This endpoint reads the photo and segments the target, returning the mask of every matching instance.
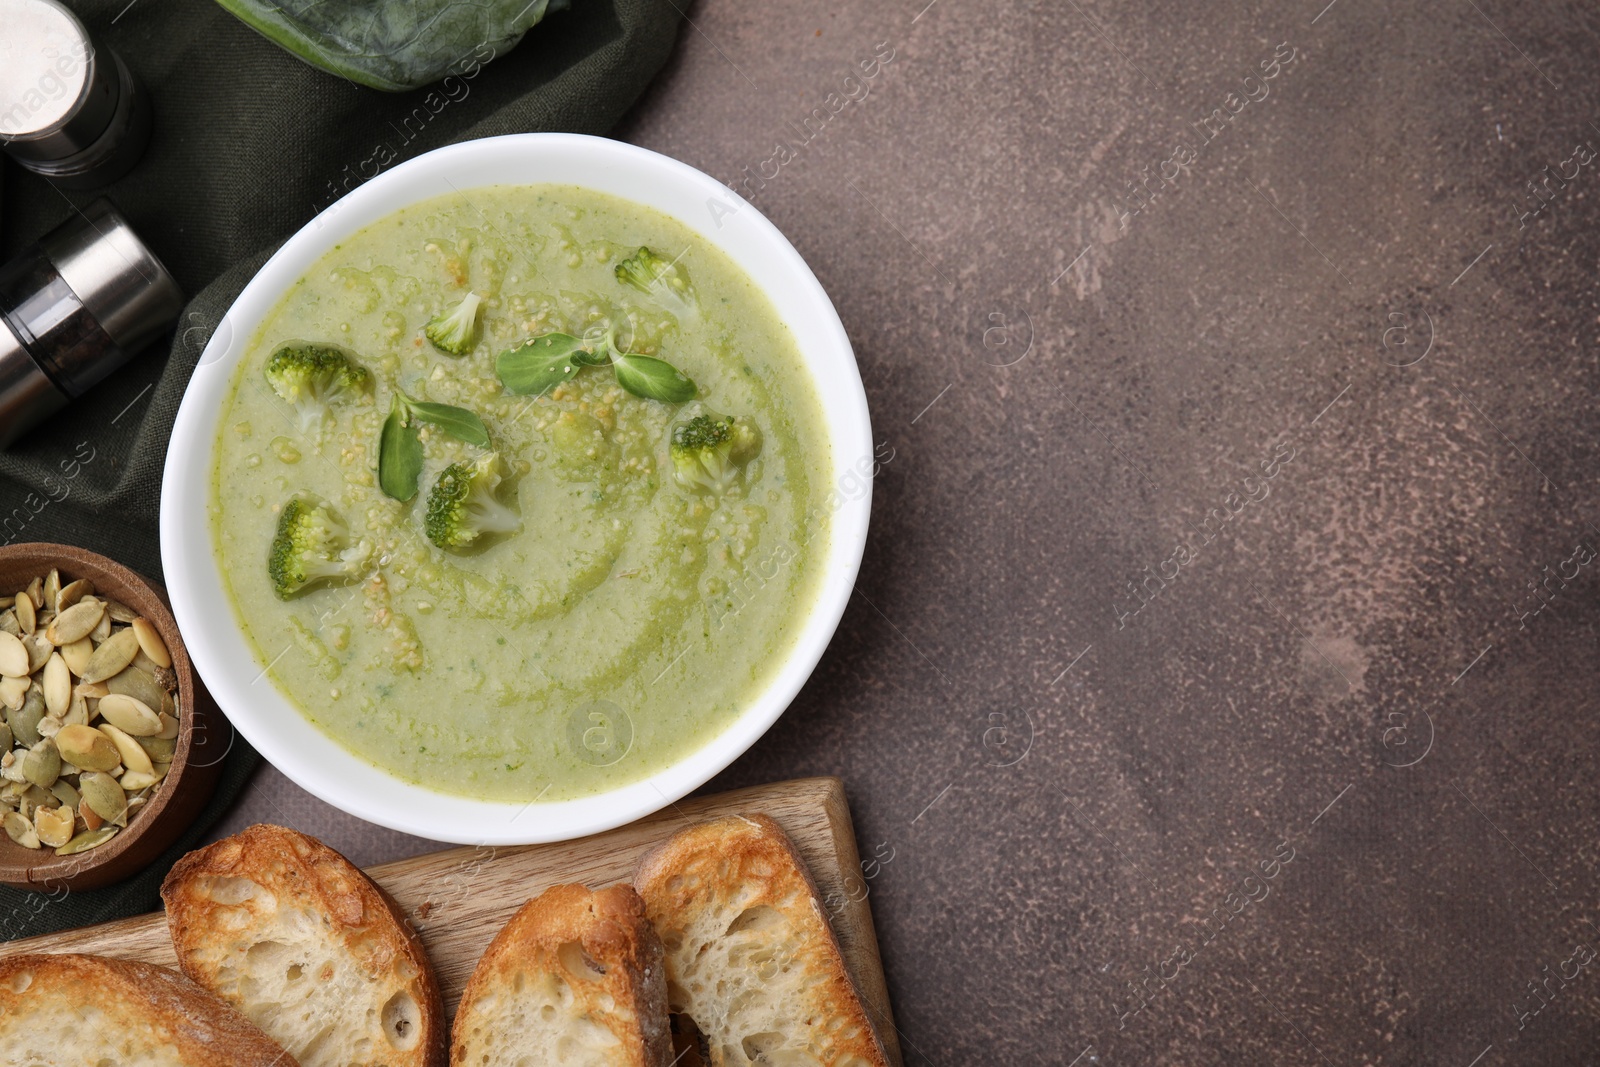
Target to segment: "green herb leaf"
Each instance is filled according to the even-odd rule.
[[[408,501],[416,495],[423,462],[423,448],[415,427],[409,419],[405,405],[398,394],[393,399],[390,412],[382,428],[380,439],[378,474],[380,487],[385,494],[400,501]]]
[[[580,348],[572,353],[572,361],[581,366],[601,366],[611,362],[609,354],[603,351],[596,351]]]
[[[502,383],[511,393],[519,395],[540,395],[572,377],[582,365],[594,365],[579,339],[562,333],[551,333],[531,340],[501,353],[496,361],[496,372]]]
[[[490,439],[486,426],[478,415],[464,408],[438,403],[417,401],[405,396],[405,403],[411,415],[422,421],[438,427],[459,440],[481,447],[489,447]]]
[[[669,403],[684,403],[697,397],[696,384],[666,361],[654,357],[619,352],[613,348],[611,354],[617,381],[627,391],[641,397]]]

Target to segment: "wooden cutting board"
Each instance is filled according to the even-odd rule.
[[[531,846],[456,848],[370,868],[367,872],[393,896],[418,931],[437,970],[448,1012],[452,1015],[464,984],[486,946],[518,907],[550,885],[578,881],[595,888],[627,880],[640,854],[689,823],[729,814],[760,811],[776,819],[795,842],[819,888],[848,967],[874,1019],[892,1065],[902,1061],[842,781],[836,778],[810,778],[770,784],[681,802],[652,817],[609,832],[574,841]],[[133,959],[175,968],[176,960],[162,912],[1,944],[0,957],[27,952],[78,952]]]

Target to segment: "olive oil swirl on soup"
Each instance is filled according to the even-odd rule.
[[[675,220],[630,202],[571,186],[496,186],[422,202],[373,224],[325,254],[268,315],[239,366],[220,423],[209,510],[215,545],[239,620],[271,680],[313,723],[354,753],[398,777],[447,793],[500,801],[573,799],[628,783],[673,764],[713,738],[750,704],[789,650],[814,602],[828,545],[825,499],[832,461],[818,397],[787,327],[742,270]],[[310,371],[348,359],[344,390],[325,403],[289,403],[282,366],[308,353]],[[421,463],[409,472],[382,443],[387,423]],[[530,367],[565,378],[541,390],[513,368]],[[641,374],[646,387],[693,398],[679,403],[634,394]],[[544,358],[570,342],[572,361]],[[394,498],[409,473],[415,496]]]

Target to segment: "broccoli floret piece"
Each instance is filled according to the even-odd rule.
[[[700,414],[674,428],[670,449],[677,481],[686,488],[723,492],[732,486],[745,465],[760,452],[761,436],[755,426],[743,418]]]
[[[433,345],[441,351],[454,355],[462,355],[471,349],[476,340],[477,312],[482,299],[475,293],[470,293],[453,309],[441,313],[430,320],[424,328],[424,333]]]
[[[442,471],[429,497],[425,520],[425,532],[430,542],[443,549],[465,548],[483,534],[512,532],[520,528],[521,520],[517,513],[496,499],[495,493],[501,481],[501,463],[497,453],[488,452],[473,463],[455,463]]]
[[[682,309],[690,308],[688,272],[682,265],[659,255],[649,248],[641,246],[633,256],[617,264],[613,271],[619,281]]]
[[[268,359],[264,371],[266,379],[278,396],[295,407],[300,416],[302,431],[309,432],[324,420],[332,403],[346,395],[365,390],[370,386],[371,375],[364,367],[353,361],[345,351],[335,346],[315,344],[289,344],[281,347]]]
[[[282,599],[289,599],[314,583],[329,581],[349,581],[360,577],[371,555],[371,546],[367,541],[351,544],[349,530],[327,502],[309,493],[301,493],[293,497],[283,506],[269,555],[268,572],[275,593]]]

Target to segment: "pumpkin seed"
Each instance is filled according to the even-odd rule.
[[[136,635],[141,648],[160,668],[172,668],[172,660],[166,645],[157,628],[150,620],[141,617],[134,620],[131,626]]]
[[[121,762],[128,770],[149,773],[153,771],[152,762],[134,738],[116,726],[103,721],[97,728],[112,741],[121,758]]]
[[[159,775],[154,772],[146,772],[130,770],[120,779],[120,785],[124,790],[133,791],[149,787],[157,783],[165,775]]]
[[[106,601],[108,613],[115,623],[130,624],[140,615],[126,605],[113,599],[107,598]]]
[[[18,623],[24,635],[31,634],[35,631],[37,621],[35,604],[30,596],[19,595],[13,608],[16,612]]]
[[[152,675],[137,668],[130,667],[104,681],[111,693],[124,694],[134,697],[152,709],[163,710],[165,704],[170,702],[170,698]]]
[[[17,635],[0,631],[0,676],[11,677],[26,677],[30,672],[28,668],[29,660],[28,650]]]
[[[29,749],[23,759],[23,773],[28,782],[43,789],[49,789],[59,777],[61,766],[61,758],[54,742],[48,738],[43,738],[34,746]]]
[[[38,838],[43,845],[51,847],[64,846],[74,836],[75,820],[75,811],[69,806],[55,808],[39,807],[34,811],[34,826]]]
[[[119,750],[108,735],[90,726],[74,724],[61,727],[54,740],[62,759],[78,768],[90,771],[109,772],[120,763]]]
[[[84,682],[104,681],[118,674],[130,665],[139,648],[137,636],[131,629],[124,629],[112,635],[96,648],[80,678]]]
[[[159,714],[137,698],[122,694],[108,694],[100,699],[97,708],[100,717],[120,730],[135,737],[151,737],[160,733],[162,726]]]
[[[26,592],[33,605],[36,609],[43,607],[43,577],[35,577],[28,585]]]
[[[77,641],[62,645],[59,651],[74,676],[81,675],[82,670],[86,668],[94,649],[93,642],[86,637]]]
[[[57,856],[74,855],[97,848],[112,839],[124,827],[114,826],[103,826],[100,830],[79,832],[67,845],[55,849]]]
[[[100,828],[103,822],[100,816],[89,807],[85,802],[78,806],[79,817],[83,819],[86,829],[93,830]]]
[[[135,738],[154,764],[170,763],[174,756],[176,744],[176,739],[156,737],[141,736]]]
[[[21,637],[21,628],[17,621],[14,609],[0,613],[0,631]]]
[[[60,717],[65,714],[69,706],[73,690],[70,671],[64,659],[57,653],[52,654],[43,669],[42,690],[49,714]]]
[[[96,830],[87,830],[78,834],[65,844],[55,849],[57,856],[73,855],[95,848],[109,840],[118,832],[118,827],[104,826]]]
[[[22,707],[31,684],[30,680],[25,677],[18,678],[7,677],[0,680],[0,701],[8,710],[15,711]]]
[[[176,717],[163,711],[159,717],[163,728],[155,735],[157,739],[166,740],[173,740],[178,737],[179,729],[179,723]]]
[[[19,805],[19,811],[31,818],[33,810],[40,806],[53,806],[54,797],[48,791],[30,783],[26,786]]]
[[[109,613],[103,616],[90,633],[90,638],[97,646],[109,638],[112,630],[112,620]]]
[[[0,751],[11,751],[13,744],[13,736],[11,728],[6,722],[0,720]]]
[[[29,669],[30,673],[38,672],[48,661],[49,657],[54,653],[54,647],[41,631],[21,638],[23,644],[29,655]]]
[[[62,724],[89,725],[92,715],[85,697],[80,691],[75,691],[66,714],[62,718]]]
[[[57,780],[50,788],[50,792],[64,805],[76,809],[81,802],[81,796],[71,783],[62,778]]]
[[[93,584],[87,579],[79,579],[63,586],[57,598],[56,609],[59,615],[78,603],[85,597],[93,593]]]
[[[12,811],[5,814],[4,821],[4,827],[9,837],[18,844],[31,849],[36,849],[40,847],[40,842],[31,821],[18,812]]]
[[[104,605],[91,599],[77,603],[61,612],[51,623],[46,634],[55,645],[71,644],[88,637],[106,613]]]
[[[22,708],[9,714],[7,718],[12,729],[16,743],[30,747],[38,742],[41,738],[38,728],[40,721],[45,717],[46,709],[41,690],[36,687],[30,687]]]
[[[58,602],[61,584],[58,568],[52,568],[45,577],[43,588],[43,594],[44,600],[43,607],[52,612],[59,611]]]
[[[79,789],[83,799],[83,804],[90,808],[106,822],[115,822],[126,815],[127,795],[114,777],[103,772],[93,771],[84,773],[80,778]]]

